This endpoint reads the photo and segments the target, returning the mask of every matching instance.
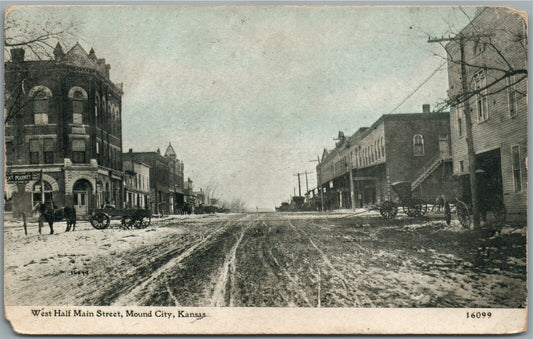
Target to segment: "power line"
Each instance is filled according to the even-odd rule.
[[[405,98],[392,110],[388,113],[391,114],[395,111],[402,105],[410,98],[425,84],[446,64],[446,61],[445,61],[439,65],[431,74],[429,77],[428,77],[418,86]]]

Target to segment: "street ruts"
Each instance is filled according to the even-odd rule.
[[[5,286],[11,296],[28,304],[59,304],[133,306],[295,307],[520,307],[526,301],[525,233],[519,228],[505,230],[497,237],[467,232],[458,223],[447,226],[443,221],[425,220],[414,223],[412,218],[399,218],[385,222],[372,215],[301,213],[251,213],[226,215],[184,216],[154,222],[153,226],[143,232],[113,229],[98,232],[83,223],[78,233],[61,235],[73,238],[69,249],[56,249],[45,259],[36,258],[26,265],[6,264],[6,272],[17,284]],[[53,273],[65,265],[62,257],[71,262],[73,267],[79,267],[81,261],[87,274],[83,277]],[[38,275],[40,282],[50,286],[46,294],[40,290],[27,291]],[[94,253],[76,252],[76,246],[91,246],[90,236],[94,237]],[[10,248],[14,242],[10,241],[6,250],[25,251],[23,247]],[[61,238],[57,237],[46,240],[51,242]],[[23,246],[34,247],[30,242]]]

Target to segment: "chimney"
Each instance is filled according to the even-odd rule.
[[[25,61],[24,60],[25,50],[22,48],[14,48],[10,50],[12,62],[17,62],[17,63]]]
[[[422,107],[422,112],[425,113],[430,113],[430,104],[423,104]]]

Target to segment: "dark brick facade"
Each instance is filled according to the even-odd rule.
[[[184,206],[184,196],[185,192],[184,187],[183,173],[184,169],[183,163],[176,157],[171,145],[170,144],[165,156],[161,155],[159,149],[155,152],[130,152],[123,155],[128,159],[133,159],[147,164],[150,168],[150,198],[152,211],[156,214],[177,214]]]
[[[427,201],[433,201],[440,193],[448,196],[453,195],[453,183],[451,177],[451,168],[447,163],[450,155],[442,155],[443,149],[449,154],[449,113],[410,113],[408,114],[385,114],[369,128],[363,128],[347,139],[341,138],[335,149],[325,153],[317,168],[319,187],[324,188],[325,208],[351,208],[350,170],[353,183],[353,193],[356,207],[381,204],[384,200],[397,199],[391,187],[394,182],[403,181],[415,182],[437,159],[439,163],[416,188],[413,194]]]
[[[122,152],[121,109],[122,89],[109,80],[109,68],[104,59],[98,59],[92,50],[88,54],[78,43],[64,55],[60,45],[56,46],[55,60],[35,61],[23,60],[23,53],[5,64],[6,114],[14,114],[5,126],[7,172],[37,172],[41,170],[45,173],[45,187],[53,187],[50,196],[58,206],[75,205],[80,215],[86,215],[93,209],[106,203],[122,206]],[[11,185],[14,215],[18,216],[23,211],[29,213],[36,197],[34,189],[36,182],[25,184]]]

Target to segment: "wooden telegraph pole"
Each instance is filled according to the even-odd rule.
[[[319,176],[320,176],[318,165],[320,164],[320,155],[319,157],[318,155],[316,160],[311,160],[308,162],[317,162],[317,188],[319,191],[321,202],[321,211],[324,211],[324,203],[323,190],[321,186],[320,185],[320,180]]]

